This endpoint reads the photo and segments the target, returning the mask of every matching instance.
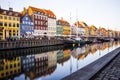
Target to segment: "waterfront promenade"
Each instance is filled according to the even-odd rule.
[[[112,51],[106,55],[102,57],[94,62],[81,69],[76,72],[72,73],[73,74],[66,76],[68,77],[66,77],[61,80],[119,80],[120,78],[120,63],[119,65],[120,61],[120,47]]]
[[[100,73],[99,71],[91,80],[120,80],[120,52],[108,65],[101,70],[100,69]]]

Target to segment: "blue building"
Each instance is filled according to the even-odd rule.
[[[22,67],[21,65],[21,70],[24,70],[22,71],[27,73],[31,71],[30,70],[34,68],[35,64],[35,56],[33,55],[29,55],[25,56],[21,56],[21,63]]]
[[[25,38],[31,38],[34,31],[34,25],[33,20],[32,22],[30,15],[29,17],[28,13],[27,13],[21,17],[20,31],[20,37]]]

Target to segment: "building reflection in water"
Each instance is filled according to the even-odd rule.
[[[64,62],[70,59],[70,50],[68,49],[64,50],[59,50],[57,53],[57,62],[62,65],[64,65]]]
[[[21,65],[20,58],[18,57],[14,57],[16,58],[4,59],[0,60],[0,78],[11,78],[15,75],[19,75],[21,72]]]
[[[63,49],[63,47],[59,47],[59,48],[55,46],[52,46],[52,48],[48,47],[35,48],[27,49],[22,49],[22,51],[14,50],[12,55],[12,51],[1,51],[1,53],[4,53],[4,57],[3,54],[0,54],[0,79],[9,79],[9,78],[13,79],[17,76],[21,74],[24,74],[25,76],[24,80],[25,79],[27,78],[25,77],[29,77],[29,79],[34,80],[32,79],[40,78],[44,76],[50,75],[51,74],[57,70],[58,65],[56,64],[61,64],[59,65],[64,66],[65,64],[65,62],[69,62],[70,59],[70,69],[72,73],[72,67],[74,67],[73,64],[74,63],[72,59],[76,59],[76,60],[80,61],[84,59],[90,54],[95,54],[97,51],[98,50],[100,55],[101,54],[103,53],[101,52],[107,48],[114,47],[120,45],[120,42],[110,42],[112,43],[105,42],[107,43],[93,44],[85,45],[81,47],[67,49]],[[51,50],[53,51],[50,51]],[[5,57],[6,56],[8,57]]]

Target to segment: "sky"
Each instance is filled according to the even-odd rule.
[[[57,19],[61,19],[62,16],[63,18],[63,19],[68,21],[71,25],[72,24],[77,20],[82,21],[88,24],[89,25],[93,25],[97,27],[97,28],[102,27],[107,28],[105,29],[110,29],[118,31],[120,31],[120,0],[0,0],[0,4],[1,8],[6,9],[8,10],[10,6],[11,7],[12,7],[14,11],[16,11],[21,12],[25,6],[27,9],[30,5],[31,6],[43,9],[49,9],[54,12],[55,16],[56,14]]]

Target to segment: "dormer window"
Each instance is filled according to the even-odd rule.
[[[3,11],[3,14],[6,14],[6,11]]]
[[[12,13],[13,12],[9,12],[8,16],[9,14],[11,17]]]
[[[15,15],[16,16],[18,16],[17,12]]]

